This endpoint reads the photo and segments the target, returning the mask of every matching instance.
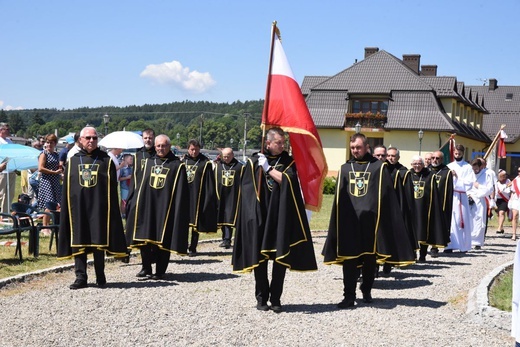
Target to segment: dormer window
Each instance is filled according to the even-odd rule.
[[[380,113],[378,114],[386,115],[388,110],[388,101],[376,100],[353,100],[352,105],[352,113],[366,113],[371,112],[369,113],[375,114]]]
[[[506,99],[504,100],[508,101],[511,101],[513,98],[513,93],[508,93],[506,95]]]

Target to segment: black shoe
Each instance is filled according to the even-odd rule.
[[[269,310],[269,306],[265,303],[257,303],[256,308],[258,310],[263,311],[267,311]]]
[[[504,234],[504,229],[500,229],[502,230],[497,230],[496,233],[499,234]]]
[[[226,240],[222,243],[224,243],[224,248],[226,249],[230,249],[231,247],[231,242],[230,240]]]
[[[370,293],[363,293],[363,302],[366,303],[372,303],[373,301],[373,299]]]
[[[277,305],[271,305],[271,310],[276,313],[281,313],[283,310],[281,305],[279,304]]]
[[[155,280],[162,280],[164,278],[164,274],[155,274],[151,276],[150,275],[150,279]]]
[[[444,249],[443,253],[453,253],[453,250],[451,249]]]
[[[419,257],[418,261],[416,262],[419,263],[425,263],[426,262],[426,258],[424,257]]]
[[[193,257],[197,256],[197,254],[196,250],[189,250],[188,255],[189,257]]]
[[[146,277],[150,277],[152,274],[151,270],[141,269],[141,271],[136,274],[136,277],[142,278]]]
[[[386,263],[383,266],[383,273],[386,274],[390,274],[392,269],[392,266],[390,264]]]
[[[76,279],[74,283],[69,286],[69,288],[73,290],[85,288],[88,286],[87,282],[83,280]]]
[[[476,250],[481,250],[481,246],[477,245],[473,248]]]
[[[438,248],[432,248],[430,254],[431,257],[433,258],[437,258],[438,256],[439,251]]]
[[[127,256],[120,258],[121,262],[128,264],[130,261],[130,259],[128,255]]]
[[[355,305],[355,300],[353,299],[345,299],[336,305],[340,309],[344,309],[352,307],[356,306]]]
[[[103,276],[101,277],[100,277],[96,279],[96,283],[98,287],[103,288],[106,286],[107,280],[106,282],[106,278],[107,277]]]
[[[226,242],[224,239],[219,245],[219,247],[224,248],[226,247]]]

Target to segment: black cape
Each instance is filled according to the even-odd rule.
[[[216,170],[215,170],[217,186],[218,204],[218,226],[235,226],[238,213],[238,199],[240,188],[242,170],[244,166],[235,158],[228,164],[221,161],[216,163]]]
[[[127,238],[131,240],[130,247],[140,247],[146,244],[154,244],[165,250],[183,255],[187,254],[187,250],[189,226],[189,191],[186,174],[185,166],[171,151],[165,158],[153,157],[145,160],[141,182],[136,190],[134,207],[128,216],[126,227]]]
[[[147,159],[155,156],[156,152],[153,146],[149,149],[146,149],[146,147],[143,147],[136,152],[134,156],[134,165],[132,174],[131,183],[129,187],[129,191],[127,199],[125,215],[128,216],[130,212],[134,207],[132,206],[134,198],[134,194],[137,189],[137,187],[140,183],[142,178],[144,166]]]
[[[366,254],[375,254],[379,262],[385,262],[396,265],[408,265],[415,262],[415,255],[409,244],[406,228],[402,217],[390,174],[385,168],[387,164],[367,154],[359,161],[352,159],[343,164],[339,173],[328,233],[322,253],[325,264],[341,264],[346,260],[355,259]]]
[[[89,154],[83,150],[71,157],[67,166],[63,186],[58,244],[58,258],[66,258],[83,253],[89,253],[96,249],[106,251],[117,256],[126,256],[126,246],[119,206],[117,173],[113,162],[109,156],[98,148]]]
[[[444,213],[442,210],[441,200],[434,175],[429,169],[425,168],[416,174],[412,168],[410,171],[410,177],[413,186],[411,194],[413,200],[412,207],[412,212],[414,229],[417,239],[420,244],[425,244],[437,247],[446,247],[449,241],[449,234],[447,234],[445,228],[446,224],[444,218]]]
[[[201,153],[195,159],[186,154],[182,160],[186,166],[187,177],[190,193],[190,227],[192,227],[198,232],[217,232],[217,199],[215,179],[211,161]]]
[[[453,196],[453,192],[454,188],[453,183],[453,175],[450,169],[444,164],[441,164],[437,167],[431,167],[431,170],[434,175],[435,180],[437,184],[437,188],[439,191],[439,198],[441,201],[445,224],[444,229],[446,233],[446,238],[450,238],[451,222],[452,218]]]
[[[296,167],[293,158],[285,151],[278,156],[271,156],[266,154],[270,165],[283,172],[281,185],[265,174],[262,168],[258,164],[258,158],[256,154],[249,158],[243,171],[242,177],[241,192],[239,198],[239,216],[237,221],[233,254],[232,258],[233,270],[237,272],[249,272],[264,261],[273,260],[292,270],[301,271],[317,271],[317,267],[310,230],[300,188]]]

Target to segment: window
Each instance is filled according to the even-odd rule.
[[[386,115],[388,110],[388,101],[376,100],[353,100],[352,105],[352,113],[366,113],[370,112],[374,114],[378,113]]]
[[[506,99],[504,100],[508,101],[511,101],[513,98],[513,93],[508,93],[506,95]]]

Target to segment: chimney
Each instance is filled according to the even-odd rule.
[[[403,55],[403,60],[404,64],[414,71],[415,73],[419,74],[420,59],[420,55],[418,54],[405,54],[407,55]]]
[[[365,59],[371,55],[378,52],[379,50],[379,48],[377,47],[365,47],[365,55],[364,57]]]
[[[497,89],[497,79],[493,78],[490,78],[489,81],[489,91],[493,91]]]
[[[437,76],[437,65],[422,65],[421,68],[421,75],[426,76]]]

